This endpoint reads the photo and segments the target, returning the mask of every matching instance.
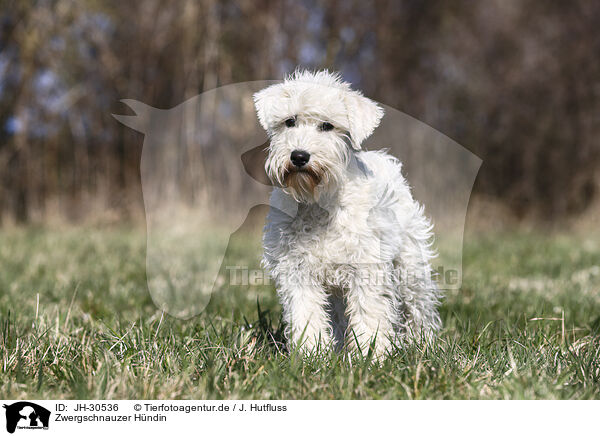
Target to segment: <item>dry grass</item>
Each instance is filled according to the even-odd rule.
[[[349,362],[336,355],[304,359],[283,353],[280,342],[279,309],[272,287],[241,288],[223,285],[203,314],[186,322],[162,314],[153,304],[145,287],[145,238],[143,232],[131,229],[71,230],[16,229],[0,232],[0,397],[7,398],[347,398],[435,399],[600,398],[600,273],[600,238],[509,232],[485,236],[466,234],[465,275],[462,291],[449,292],[441,310],[445,327],[434,347],[411,347],[397,352],[379,367],[362,360]],[[231,247],[230,258],[256,267],[258,249],[256,240]]]

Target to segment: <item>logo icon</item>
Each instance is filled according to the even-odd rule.
[[[17,428],[22,429],[48,429],[51,412],[43,407],[31,402],[22,401],[7,405],[2,405],[6,410],[6,428],[9,433],[14,433]]]
[[[157,109],[135,100],[122,100],[136,115],[112,115],[120,122],[144,135],[140,171],[147,229],[146,276],[151,297],[158,308],[177,318],[188,319],[201,313],[209,302],[213,292],[230,289],[225,285],[228,267],[233,266],[233,271],[244,270],[246,265],[224,263],[231,238],[255,212],[254,218],[261,213],[257,206],[271,204],[269,198],[273,187],[264,167],[270,140],[257,119],[252,99],[255,93],[277,82],[273,81],[255,81],[228,85],[202,93],[170,109]],[[462,245],[467,208],[474,181],[482,161],[464,147],[427,125],[391,107],[380,104],[386,113],[379,126],[365,144],[368,149],[374,150],[385,144],[389,153],[402,162],[402,173],[410,183],[414,198],[426,207],[426,214],[435,225],[438,243],[443,255],[433,262],[439,286],[446,290],[460,290],[462,278]],[[292,218],[297,214],[297,203],[271,205]]]

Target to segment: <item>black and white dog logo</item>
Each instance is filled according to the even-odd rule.
[[[22,429],[48,429],[51,412],[43,407],[31,402],[22,401],[7,405],[2,405],[6,410],[6,428],[9,433],[14,433],[17,428]]]

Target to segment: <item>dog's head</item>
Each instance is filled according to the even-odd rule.
[[[335,188],[344,175],[353,151],[360,150],[362,142],[371,135],[383,116],[383,110],[374,102],[363,96],[360,92],[352,90],[349,84],[342,81],[338,75],[323,71],[317,72],[297,71],[283,82],[264,89],[253,95],[259,121],[270,137],[269,153],[265,165],[266,172],[273,183],[283,188],[299,202],[315,202],[322,193]]]

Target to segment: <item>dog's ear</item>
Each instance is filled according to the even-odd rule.
[[[268,132],[276,121],[273,118],[273,114],[276,113],[278,103],[281,104],[281,99],[284,95],[283,89],[281,84],[277,84],[268,87],[254,94],[253,97],[255,107],[259,121],[262,127]]]
[[[354,91],[350,91],[346,93],[344,100],[348,111],[349,130],[352,147],[356,150],[360,150],[362,142],[371,135],[374,130],[379,124],[384,114],[384,110],[375,102],[363,96],[360,92]]]

